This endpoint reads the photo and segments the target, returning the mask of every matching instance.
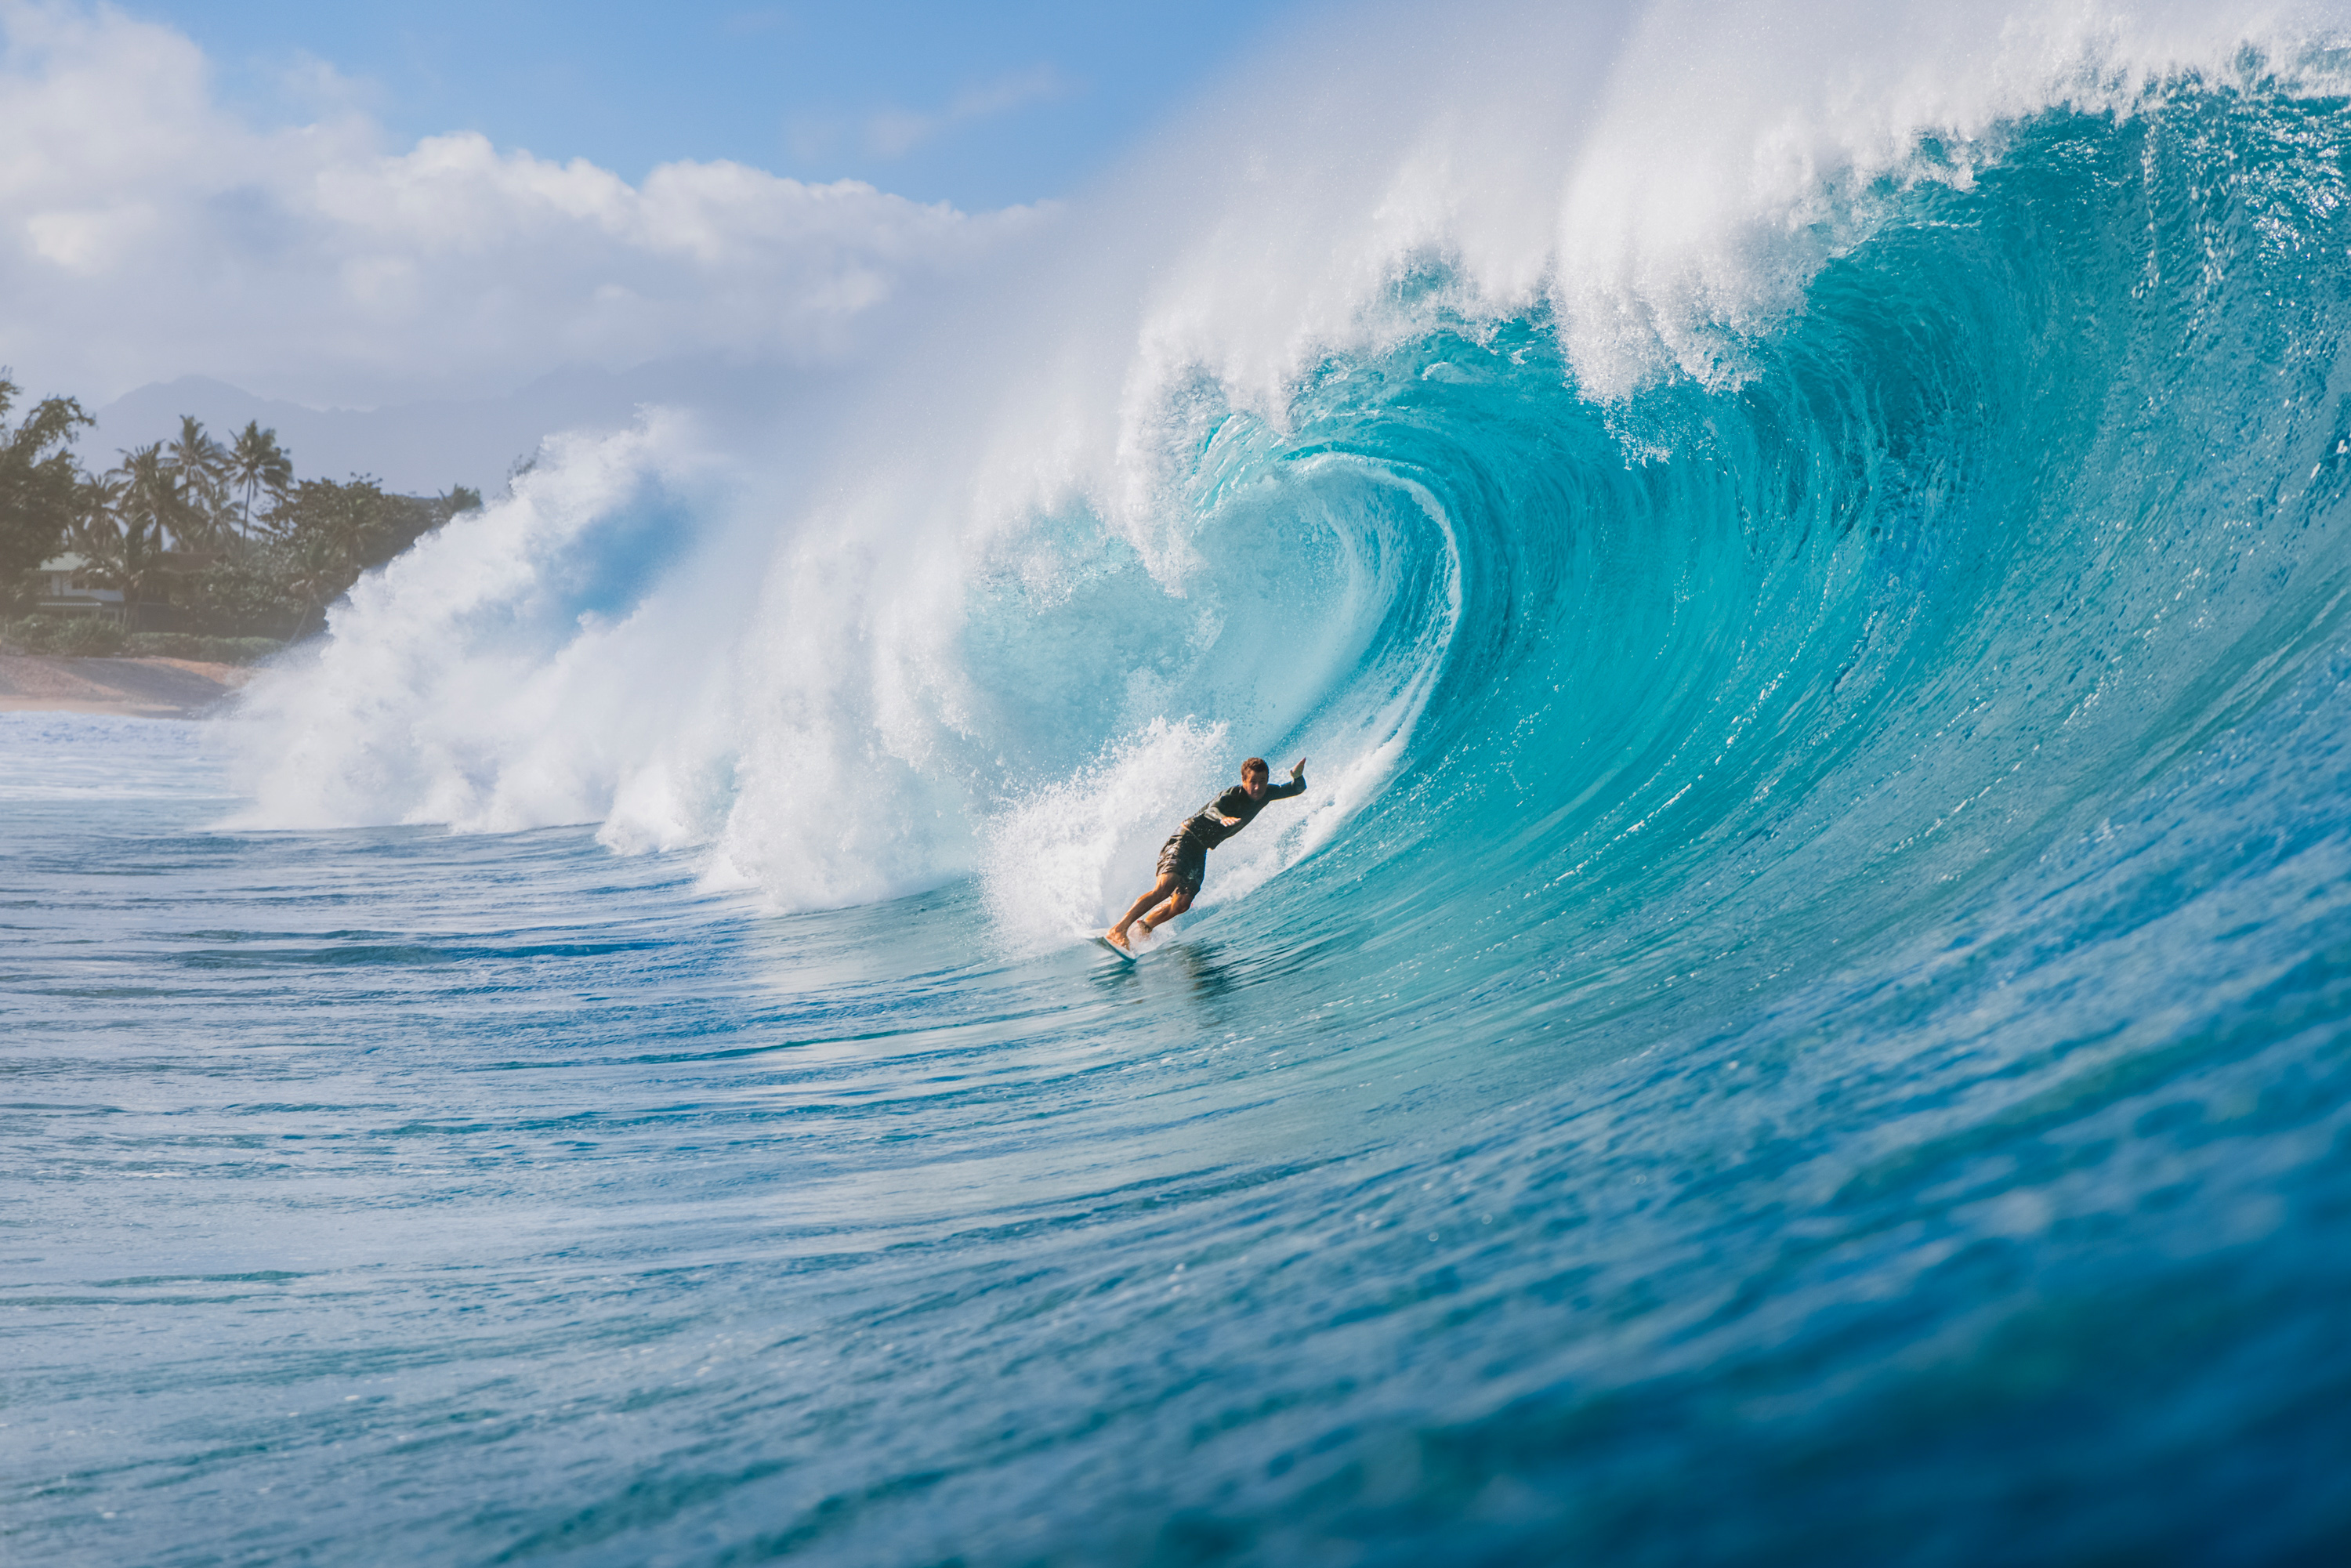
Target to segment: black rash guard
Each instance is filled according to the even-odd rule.
[[[1301,778],[1281,785],[1270,787],[1262,799],[1253,799],[1244,786],[1233,786],[1186,821],[1178,833],[1196,840],[1204,849],[1214,848],[1246,827],[1267,803],[1301,794],[1307,786]],[[1238,819],[1234,825],[1228,827],[1218,816]]]

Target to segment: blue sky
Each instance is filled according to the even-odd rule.
[[[662,161],[732,159],[807,180],[862,179],[895,193],[976,209],[1065,193],[1078,187],[1161,118],[1302,8],[1300,0],[1199,0],[1116,5],[1019,0],[990,5],[881,0],[857,5],[514,0],[408,0],[384,7],[276,0],[145,0],[120,7],[132,16],[169,24],[205,49],[222,101],[260,124],[302,120],[319,62],[360,86],[360,100],[391,134],[408,139],[465,129],[549,159],[586,158],[634,182]]]
[[[879,308],[1053,230],[1060,211],[1133,146],[1323,0],[1096,5],[1024,0],[988,8],[895,0],[862,5],[419,0],[381,7],[270,0],[29,0],[0,6],[0,355],[30,383],[104,403],[142,384],[203,375],[319,409],[501,395],[558,371],[612,371],[697,357],[787,366],[839,361]]]

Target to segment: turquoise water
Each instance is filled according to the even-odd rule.
[[[1745,378],[1587,401],[1546,318],[1449,322],[1322,362],[1278,421],[1212,412],[1188,460],[1202,574],[1182,605],[1081,513],[1043,526],[1092,572],[1074,592],[977,581],[957,635],[974,740],[1014,780],[1052,778],[1116,741],[1134,691],[1069,647],[1156,658],[1182,719],[1279,760],[1388,737],[1390,765],[1313,822],[1260,820],[1278,862],[1215,857],[1202,915],[1131,972],[1079,946],[1010,939],[1000,860],[898,897],[789,914],[689,846],[619,855],[590,827],[238,829],[237,727],[0,716],[0,1025],[5,1025],[5,1542],[24,1563],[1863,1563],[2325,1562],[2351,1541],[2351,107],[2279,92],[2178,87],[2127,117],[2050,113],[2017,125],[1974,181],[1884,188],[1872,230],[1812,277],[1799,313],[1750,337]],[[1005,821],[1042,824],[1068,804],[1005,784]]]

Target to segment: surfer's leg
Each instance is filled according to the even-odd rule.
[[[1184,913],[1190,907],[1196,891],[1191,888],[1179,888],[1175,896],[1143,920],[1143,925],[1146,933]]]
[[[1174,894],[1164,905],[1155,910],[1143,921],[1146,934],[1188,909],[1204,882],[1207,848],[1191,836],[1179,833],[1164,849],[1160,863],[1163,874],[1162,888]]]
[[[1152,888],[1135,900],[1124,915],[1105,932],[1106,939],[1121,946],[1126,946],[1126,933],[1129,926],[1155,905],[1165,900],[1176,882],[1173,872],[1161,875]]]
[[[1162,845],[1157,864],[1157,879],[1151,890],[1141,896],[1105,935],[1106,939],[1122,947],[1126,946],[1126,930],[1137,919],[1173,894],[1181,897],[1186,906],[1197,890],[1205,866],[1206,847],[1181,828]],[[1166,914],[1155,914],[1144,923],[1146,931],[1170,916]]]

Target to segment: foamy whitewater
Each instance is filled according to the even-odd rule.
[[[1813,6],[1331,14],[1165,134],[1019,257],[899,331],[832,411],[750,450],[658,409],[628,436],[558,444],[511,495],[361,582],[319,641],[211,725],[0,716],[0,1020],[8,1044],[5,1542],[26,1563],[2185,1563],[2332,1562],[2351,1538],[2351,34],[2328,15],[2240,7]],[[1213,856],[1201,904],[1131,971],[1081,942],[1148,881],[1157,841],[1256,752],[1311,783]]]

